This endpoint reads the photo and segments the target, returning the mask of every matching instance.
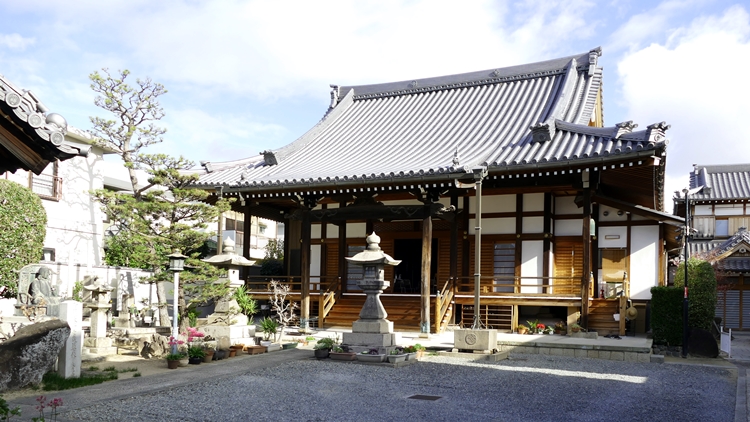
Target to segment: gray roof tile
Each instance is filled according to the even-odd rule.
[[[205,164],[208,173],[201,176],[199,184],[204,186],[225,185],[261,192],[284,187],[329,187],[364,181],[389,183],[439,178],[459,177],[475,166],[488,165],[490,172],[523,170],[531,165],[567,166],[572,162],[601,157],[633,155],[667,145],[664,133],[668,126],[661,124],[633,133],[631,126],[596,129],[587,126],[593,114],[602,78],[601,68],[595,67],[599,49],[586,53],[543,62],[464,74],[374,85],[333,88],[338,95],[322,120],[296,141],[272,153],[278,164],[269,165],[261,155],[239,162]],[[550,128],[549,141],[535,142],[531,127],[540,123]]]
[[[703,187],[701,190],[691,196],[692,199],[709,201],[716,200],[750,199],[750,164],[732,164],[728,165],[694,165],[694,169],[690,174],[690,189]]]

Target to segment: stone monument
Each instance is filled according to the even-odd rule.
[[[208,316],[206,325],[201,327],[202,331],[218,340],[224,337],[228,338],[231,344],[255,342],[255,327],[248,324],[248,318],[240,312],[239,306],[234,298],[235,289],[244,285],[244,281],[240,280],[239,273],[241,268],[253,265],[254,261],[249,260],[235,253],[235,243],[232,239],[227,237],[223,243],[223,253],[202,260],[217,267],[226,269],[229,283],[229,290],[227,295],[216,301],[214,312]]]
[[[382,251],[379,245],[380,237],[373,233],[366,238],[367,246],[365,250],[352,257],[345,258],[352,264],[363,266],[364,274],[358,285],[366,295],[365,303],[359,315],[359,319],[352,324],[352,333],[343,333],[343,343],[352,346],[363,348],[387,348],[397,345],[400,339],[399,335],[393,332],[393,322],[387,320],[387,313],[380,299],[380,295],[391,284],[383,278],[385,265],[397,266],[402,261],[394,259]]]
[[[32,264],[24,267],[19,271],[18,294],[15,315],[20,316],[31,313],[37,316],[59,316],[59,307],[60,299],[50,279],[52,272],[46,266],[39,264]]]
[[[83,283],[83,289],[89,292],[91,300],[84,305],[91,309],[90,328],[90,336],[84,340],[84,346],[87,348],[86,353],[101,355],[117,354],[117,348],[112,346],[112,339],[106,336],[107,332],[107,311],[110,307],[109,301],[112,288],[96,276],[85,276]]]

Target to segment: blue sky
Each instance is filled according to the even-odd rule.
[[[73,127],[90,129],[89,116],[109,117],[93,105],[94,93],[89,89],[88,74],[102,68],[129,69],[134,77],[151,77],[170,91],[161,100],[167,114],[161,124],[168,129],[164,143],[148,150],[186,156],[193,160],[223,161],[246,157],[293,142],[321,118],[329,105],[329,84],[354,85],[413,79],[509,66],[585,52],[597,46],[603,47],[605,125],[631,120],[643,127],[662,120],[670,124],[667,166],[667,195],[686,186],[692,164],[750,163],[750,136],[745,129],[750,95],[750,4],[730,1],[532,1],[446,1],[436,0],[280,1],[221,1],[79,0],[72,2],[37,0],[0,0],[0,72],[18,87],[31,90],[54,112],[62,114]]]

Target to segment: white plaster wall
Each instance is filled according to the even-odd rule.
[[[582,236],[582,220],[578,219],[565,219],[563,220],[554,220],[554,234],[557,236]]]
[[[744,209],[742,204],[715,204],[715,215],[719,216],[744,215]]]
[[[713,214],[713,210],[711,205],[696,205],[693,211],[694,215],[711,215]]]
[[[650,289],[658,284],[658,267],[659,257],[658,253],[659,231],[659,227],[655,225],[653,226],[635,226],[631,228],[631,242],[630,269],[629,273],[631,297],[634,299],[651,299]]]
[[[555,197],[555,206],[554,213],[559,215],[568,214],[583,214],[582,209],[577,206],[574,201],[575,197],[573,196],[564,196],[560,197]]]
[[[511,234],[515,233],[515,218],[482,218],[482,234]],[[472,218],[473,219],[469,219],[469,234],[475,234],[476,220]]]
[[[523,233],[543,233],[544,225],[544,217],[523,217],[522,222],[522,227]]]
[[[347,238],[360,238],[364,239],[367,235],[366,230],[366,223],[351,223],[347,225]]]
[[[484,213],[507,212],[516,212],[516,195],[482,195],[482,207]],[[469,203],[469,213],[476,213],[476,198],[471,196]]]
[[[627,246],[627,227],[600,227],[599,230],[599,236],[598,240],[600,248],[623,248]],[[616,239],[607,239],[607,236],[620,236]]]
[[[521,277],[542,277],[543,273],[543,241],[536,241],[526,241],[522,242],[521,259]],[[542,287],[526,286],[521,286],[521,293],[542,293]],[[522,280],[522,284],[542,284],[542,278],[534,279],[526,279]]]
[[[320,282],[321,266],[321,245],[311,245],[310,266],[310,291],[319,291]]]
[[[322,225],[320,224],[312,224],[311,227],[311,238],[314,239],[320,239],[321,237],[321,233]]]
[[[523,194],[523,211],[544,211],[544,193],[532,193],[530,194]]]
[[[331,224],[327,224],[327,233],[326,235],[327,239],[337,239],[339,235],[339,229],[337,225]]]

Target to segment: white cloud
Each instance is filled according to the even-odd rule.
[[[26,38],[17,33],[13,33],[11,34],[0,34],[0,47],[5,47],[12,50],[24,50],[27,46],[35,44],[35,38]]]
[[[196,109],[178,109],[169,111],[166,117],[156,125],[167,128],[164,143],[149,148],[150,153],[162,152],[174,155],[182,155],[189,158],[200,157],[217,161],[222,161],[242,158],[254,155],[265,149],[270,149],[282,136],[287,135],[286,129],[276,124],[255,121],[252,116],[225,115],[220,116]],[[216,157],[226,157],[221,160]]]
[[[671,191],[688,185],[687,176],[693,164],[741,163],[750,161],[750,144],[746,136],[747,101],[750,96],[750,83],[745,72],[750,66],[750,15],[742,6],[733,6],[719,15],[698,17],[688,24],[671,29],[664,44],[654,43],[625,55],[618,65],[624,106],[630,118],[641,124],[641,128],[657,120],[667,121],[672,127],[668,134],[671,141],[668,147],[667,171],[669,176],[666,196],[671,197]]]

